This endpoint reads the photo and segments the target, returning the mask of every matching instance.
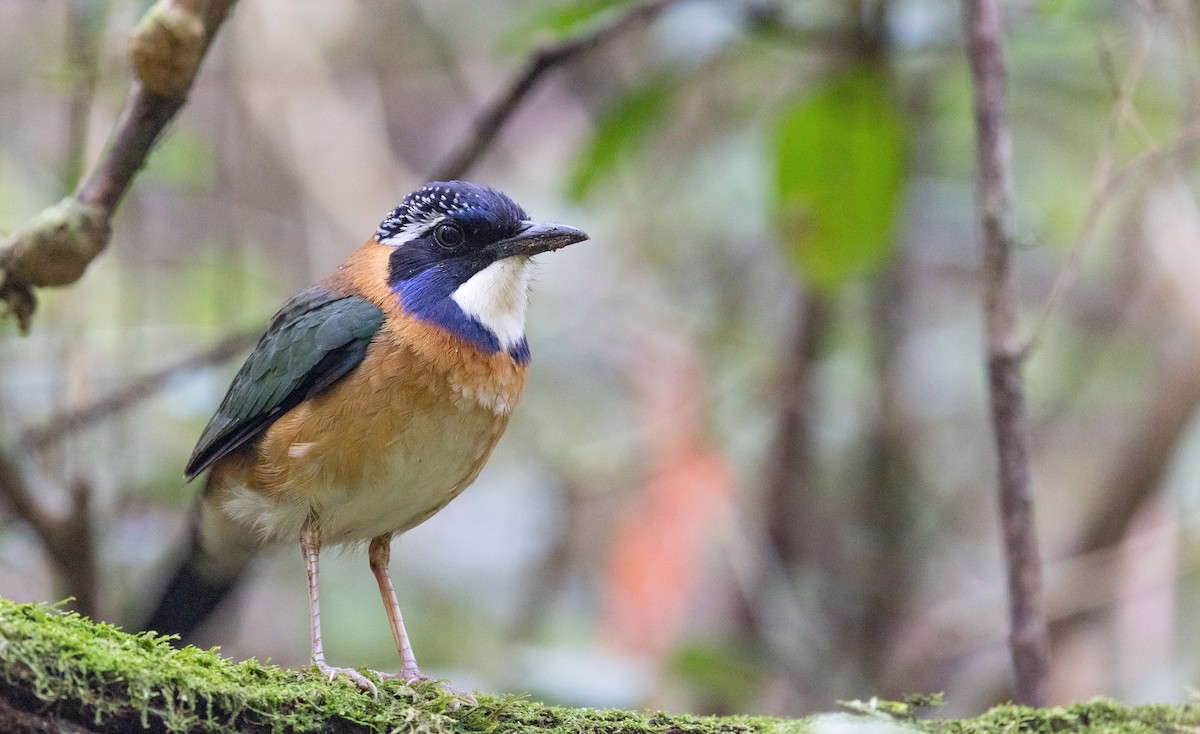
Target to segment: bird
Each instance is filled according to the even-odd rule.
[[[319,607],[319,560],[322,547],[365,544],[401,663],[399,674],[376,674],[413,683],[424,679],[414,656],[389,572],[391,539],[432,517],[474,481],[502,435],[523,388],[531,356],[525,333],[531,257],[589,239],[585,232],[566,225],[533,220],[513,199],[490,187],[463,181],[433,181],[407,195],[331,276],[286,301],[238,372],[183,470],[188,481],[208,472],[191,514],[189,543],[143,628],[187,636],[228,593],[261,546],[298,542],[307,572],[312,664],[331,681],[342,676],[378,696],[376,684],[355,668],[329,666],[324,655]]]

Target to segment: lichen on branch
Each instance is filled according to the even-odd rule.
[[[205,29],[199,0],[160,0],[144,16],[130,37],[128,48],[134,72],[144,88],[152,93],[175,98],[186,96],[199,65],[205,46]]]
[[[6,271],[8,276],[32,286],[58,286],[72,283],[81,276],[87,263],[103,249],[110,235],[109,216],[103,208],[90,205],[70,197],[44,210],[15,233]]]

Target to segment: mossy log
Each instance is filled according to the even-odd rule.
[[[407,686],[395,681],[383,682],[377,699],[344,681],[330,682],[312,670],[292,671],[250,660],[235,664],[214,650],[173,647],[166,638],[149,633],[134,635],[44,605],[20,604],[0,599],[0,732],[11,734],[62,732],[334,732],[570,732],[696,734],[734,734],[847,731],[870,727],[873,732],[915,731],[971,734],[989,732],[1055,733],[1068,732],[1200,732],[1200,706],[1126,707],[1104,699],[1067,708],[1037,710],[1013,706],[1000,707],[972,720],[911,720],[904,704],[855,704],[866,715],[848,713],[791,720],[762,717],[709,717],[548,706],[513,696],[479,695],[477,705],[462,704],[434,683]]]

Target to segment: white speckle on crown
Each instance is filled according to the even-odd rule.
[[[481,204],[481,198],[475,192],[460,192],[446,187],[436,186],[426,186],[407,196],[403,202],[390,213],[377,229],[376,240],[383,244],[398,246],[418,237],[442,220],[451,212],[468,210],[472,205]]]

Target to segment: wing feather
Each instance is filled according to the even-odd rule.
[[[262,432],[290,409],[327,389],[361,363],[374,336],[383,324],[384,314],[377,306],[362,298],[338,294],[323,286],[315,286],[290,299],[275,317],[268,329],[235,377],[223,401],[201,436],[185,469],[186,476],[190,479]]]

